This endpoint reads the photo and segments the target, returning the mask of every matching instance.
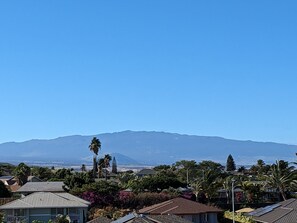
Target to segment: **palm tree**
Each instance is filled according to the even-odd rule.
[[[100,140],[95,137],[93,137],[93,138],[90,145],[89,146],[90,152],[91,150],[94,154],[93,161],[93,175],[94,179],[96,177],[97,163],[97,157],[98,153],[101,148],[101,144]]]
[[[103,174],[101,173],[103,173],[104,163],[104,158],[100,158],[98,161],[98,178],[101,178]]]
[[[111,162],[112,158],[109,154],[106,154],[104,158],[104,162],[105,172],[105,178],[107,181],[107,169],[110,165],[110,160]]]
[[[272,165],[271,168],[271,174],[268,178],[268,184],[271,186],[276,188],[279,192],[283,199],[284,200],[286,200],[286,192],[294,185],[296,185],[296,171],[294,171],[292,167],[289,167],[287,162],[281,161],[277,161],[276,164]]]
[[[81,169],[82,172],[86,172],[86,165],[84,164],[82,164]]]

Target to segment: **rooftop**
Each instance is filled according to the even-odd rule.
[[[47,208],[51,208],[56,207],[54,208],[75,207],[87,207],[91,204],[89,202],[75,196],[68,193],[63,193],[41,192],[36,192],[29,195],[19,199],[13,201],[4,205],[0,206],[0,209],[18,209]]]
[[[190,221],[184,219],[178,216],[174,215],[139,215],[135,213],[131,213],[131,214],[125,216],[117,220],[112,222],[113,223],[155,223],[173,223],[171,222],[178,223],[190,223]]]
[[[190,214],[188,215],[203,213],[217,213],[223,211],[218,208],[212,206],[208,206],[197,202],[180,197],[179,197],[161,203],[144,208],[140,210],[139,211],[140,214],[163,215],[169,215],[167,214],[176,215],[181,215]]]
[[[247,214],[248,216],[252,216],[257,222],[270,223],[295,223],[297,218],[297,199],[290,199],[273,205],[267,206],[263,208],[259,208]]]
[[[17,190],[16,192],[64,192],[63,185],[65,184],[62,182],[27,182],[27,183]]]

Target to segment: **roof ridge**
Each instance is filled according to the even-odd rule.
[[[178,205],[174,207],[167,210],[163,212],[161,212],[161,215],[163,215],[163,214],[178,208],[179,206]]]
[[[169,205],[167,204],[175,203],[171,200],[167,200],[169,201],[165,201],[159,204],[156,204],[156,206],[151,208],[151,209],[148,210],[148,212],[151,212],[155,210],[163,207]]]

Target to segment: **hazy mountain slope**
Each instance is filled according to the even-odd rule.
[[[123,131],[125,132],[101,134],[95,136],[102,141],[102,150],[99,154],[114,153],[118,153],[118,156],[126,156],[125,164],[132,162],[151,164],[167,163],[170,164],[181,159],[193,159],[198,160],[209,159],[220,162],[225,162],[228,154],[232,154],[237,163],[249,164],[260,158],[267,162],[273,162],[278,159],[295,160],[296,146],[276,143],[268,143],[247,141],[231,140],[218,137],[194,136],[176,134],[159,132],[143,132]],[[93,136],[81,136],[75,135],[49,140],[34,140],[18,143],[13,142],[0,144],[0,161],[18,161],[22,160],[27,161],[47,161],[68,162],[83,163],[81,162],[91,161],[92,153],[89,151],[88,146]],[[121,165],[120,158],[117,163]]]

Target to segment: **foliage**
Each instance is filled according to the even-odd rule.
[[[100,140],[95,137],[94,136],[89,146],[90,152],[91,150],[94,154],[93,161],[93,178],[97,177],[96,176],[97,164],[97,160],[96,158],[100,149],[101,149],[101,144]]]
[[[0,223],[3,223],[4,221],[4,213],[0,211]]]
[[[168,170],[172,168],[171,167],[170,165],[158,165],[160,166],[155,166],[153,169],[156,171]]]
[[[171,193],[165,192],[165,191],[160,193],[144,192],[136,194],[132,192],[122,191],[121,190],[118,194],[117,200],[116,202],[118,207],[123,208],[138,209],[165,201],[173,198],[178,196],[179,195]]]
[[[29,176],[31,171],[29,165],[28,167],[25,163],[21,163],[15,168],[14,173],[17,178],[19,182],[19,185],[23,185],[27,182],[28,176]]]
[[[129,183],[127,182],[134,180],[136,177],[134,173],[132,172],[133,173],[129,172],[123,172],[119,174],[118,177],[118,178],[120,182],[120,186],[124,188],[128,188],[127,184]]]
[[[186,184],[177,179],[177,177],[172,176],[160,173],[155,175],[145,177],[132,180],[128,183],[127,187],[131,188],[133,191],[138,192],[148,191],[153,192],[162,191],[163,189],[167,189],[171,187],[175,188],[182,187],[186,186]]]
[[[63,169],[59,169],[54,173],[53,178],[57,179],[58,180],[63,180],[68,176],[69,176],[73,174],[71,170],[72,169],[61,168]]]
[[[31,174],[39,178],[44,181],[46,181],[53,177],[54,174],[52,173],[51,169],[50,169],[46,167],[36,167],[38,166],[31,168]]]
[[[112,164],[112,173],[117,174],[118,170],[117,172],[117,163],[115,157],[113,157]]]
[[[101,180],[99,181],[94,183],[83,185],[82,188],[78,188],[81,192],[90,191],[97,192],[103,194],[116,194],[119,190],[119,188],[117,184],[110,182]]]
[[[82,172],[86,172],[87,170],[86,169],[86,165],[84,164],[82,164],[81,169]]]
[[[236,170],[236,168],[234,160],[231,154],[230,154],[227,159],[226,167],[226,171],[232,171]]]
[[[64,181],[64,183],[67,187],[67,190],[71,190],[75,188],[81,188],[83,185],[95,182],[90,173],[91,172],[79,172],[81,173],[75,172],[74,174],[68,175],[66,177]]]
[[[110,165],[110,162],[112,158],[109,154],[106,154],[104,157],[104,158],[99,159],[98,162],[98,166],[99,178],[102,177],[102,172],[104,168],[105,170],[105,178],[107,181],[107,169]]]
[[[12,175],[15,168],[15,166],[9,163],[0,163],[0,176],[3,175]]]
[[[60,215],[57,215],[55,219],[54,218],[53,223],[70,223],[71,221],[70,217],[68,215],[64,215],[58,214]]]
[[[193,182],[197,176],[198,174],[198,169],[199,169],[197,164],[196,161],[192,160],[191,161],[185,160],[180,160],[182,161],[177,161],[173,166],[174,169],[176,169],[177,174],[181,181],[187,183]]]
[[[255,221],[250,217],[244,215],[240,213],[241,214],[235,213],[234,214],[234,219],[236,222],[245,223],[255,223]],[[224,213],[224,217],[228,219],[231,219],[232,221],[233,217],[233,212],[227,211],[225,212]]]
[[[277,162],[271,166],[271,175],[267,177],[268,184],[272,187],[277,188],[283,199],[284,200],[286,200],[286,192],[288,192],[292,187],[296,187],[296,183],[297,179],[296,175],[296,171],[294,171],[294,167],[288,165],[288,164],[289,163],[282,160]]]
[[[264,186],[262,183],[262,182],[242,181],[240,184],[241,189],[244,191],[245,196],[247,203],[257,203],[259,202],[261,197],[263,196],[264,192]]]
[[[2,181],[0,181],[0,198],[4,198],[12,196],[11,195],[11,194],[8,189],[7,189]]]

